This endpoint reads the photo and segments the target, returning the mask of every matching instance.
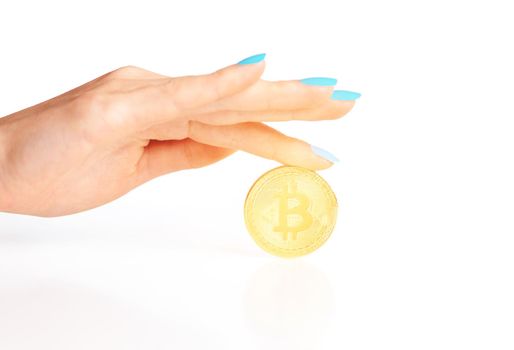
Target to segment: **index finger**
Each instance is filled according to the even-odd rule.
[[[121,92],[115,95],[114,101],[111,101],[111,106],[118,115],[121,111],[124,116],[122,122],[131,129],[139,130],[177,118],[187,110],[200,107],[223,98],[233,95],[255,83],[263,72],[265,62],[261,61],[253,64],[234,64],[209,74],[163,79],[159,79],[158,83],[153,82],[127,92]],[[119,115],[114,117],[119,119]]]

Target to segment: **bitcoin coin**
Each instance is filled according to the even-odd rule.
[[[248,230],[255,241],[261,248],[272,254],[284,257],[293,257],[307,254],[319,248],[329,237],[335,225],[337,214],[337,201],[335,195],[326,181],[314,171],[294,166],[282,166],[269,171],[256,180],[248,193],[245,203],[245,222]]]

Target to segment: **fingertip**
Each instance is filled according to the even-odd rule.
[[[333,119],[341,118],[342,117],[351,111],[355,105],[355,101],[346,101],[338,100],[340,101],[332,100],[331,103],[333,107],[332,109],[334,117]]]
[[[240,65],[245,65],[254,64],[258,63],[263,62],[266,56],[266,53],[261,53],[259,54],[253,55],[242,60],[237,63]]]
[[[264,71],[266,66],[266,62],[263,60],[258,62],[249,64],[247,64],[237,63],[225,68],[231,68],[240,72],[247,72],[249,73],[244,73],[255,77],[258,78],[261,76]]]
[[[347,107],[352,108],[356,103],[356,101],[354,100],[333,100],[332,98],[331,102],[338,105]]]
[[[221,69],[213,73],[213,80],[211,80],[214,84],[218,84],[218,90],[220,93],[220,97],[228,97],[249,87],[258,81],[263,73],[265,68],[265,61],[259,61],[261,62],[250,64],[242,64],[236,63]],[[207,88],[208,84],[204,86]]]
[[[320,166],[320,169],[326,169],[339,162],[339,159],[332,153],[324,149],[314,145],[310,145],[310,148],[312,153],[317,159]]]
[[[322,165],[320,162],[320,166],[315,170],[323,170],[333,167],[335,163],[326,160],[322,160]]]
[[[330,168],[335,164],[331,162],[326,160],[320,159],[315,159],[307,162],[304,162],[300,164],[284,164],[286,165],[290,165],[303,167],[314,171],[324,170]]]
[[[331,98],[334,100],[356,100],[361,97],[361,93],[345,90],[335,90],[332,95]]]
[[[323,170],[331,167],[339,161],[334,155],[327,151],[315,146],[313,146],[301,140],[295,140],[298,141],[291,144],[294,148],[287,150],[283,155],[286,161],[281,163],[285,164],[303,167],[312,170]]]

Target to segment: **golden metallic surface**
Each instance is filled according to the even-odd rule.
[[[307,169],[291,166],[281,166],[267,172],[258,179],[251,188],[246,198],[244,214],[247,228],[253,238],[260,247],[271,254],[283,257],[294,257],[304,255],[312,252],[321,246],[329,237],[333,230],[337,215],[337,200],[328,183],[315,172]]]

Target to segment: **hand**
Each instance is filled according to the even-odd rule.
[[[333,86],[310,86],[297,80],[272,82],[259,80],[264,68],[264,61],[248,64],[235,64],[206,75],[171,78],[131,66],[118,69],[50,100],[0,119],[0,210],[40,216],[54,216],[70,214],[98,206],[113,200],[152,178],[174,171],[205,166],[223,159],[236,150],[241,150],[284,163],[315,169],[328,168],[332,163],[314,153],[309,144],[282,134],[261,122],[299,119],[312,120],[337,118],[348,112],[353,106],[354,101],[338,101],[331,98]]]

